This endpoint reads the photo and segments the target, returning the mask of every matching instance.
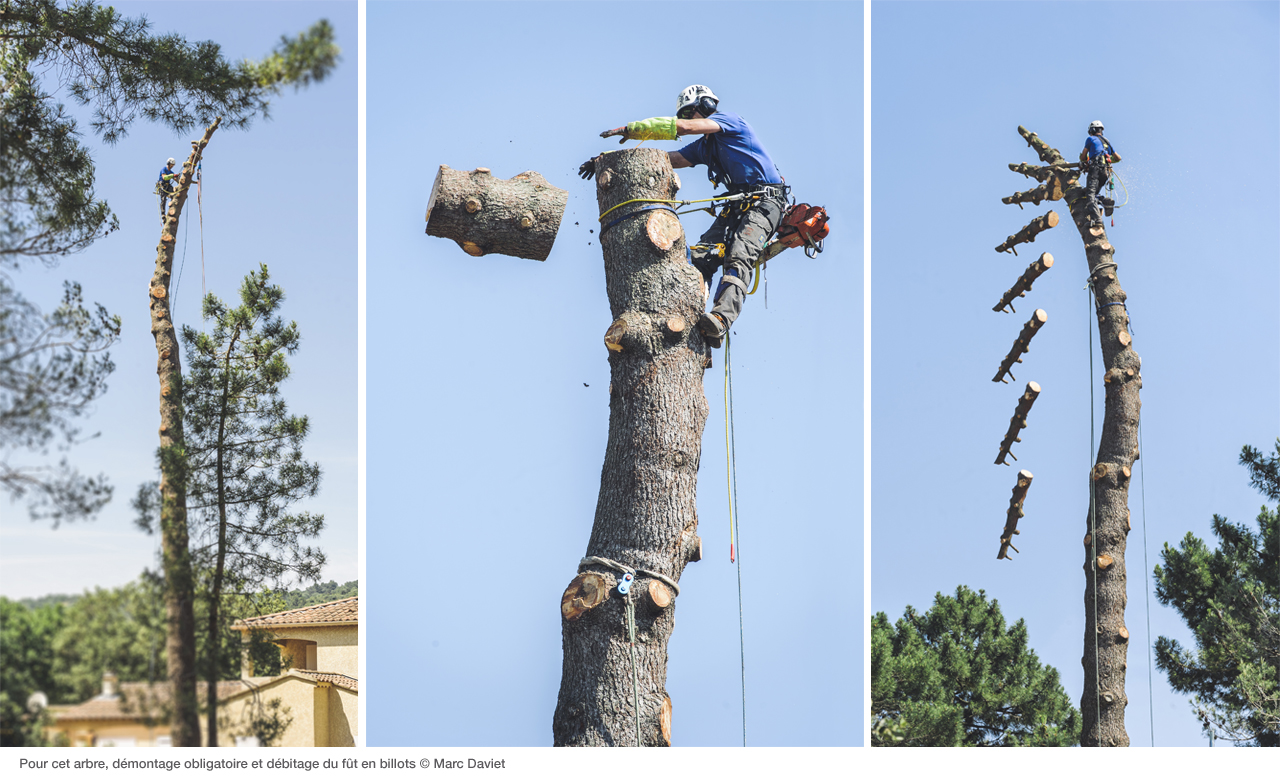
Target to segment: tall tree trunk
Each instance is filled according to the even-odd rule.
[[[684,235],[677,217],[654,204],[631,203],[612,213],[603,223],[636,212],[601,233],[608,297],[614,321],[605,336],[611,370],[609,432],[593,529],[578,576],[571,582],[562,599],[563,657],[562,681],[553,722],[554,743],[558,746],[626,746],[638,743],[648,746],[671,745],[671,701],[665,690],[667,646],[674,624],[674,599],[685,564],[701,558],[701,543],[697,536],[696,485],[702,435],[708,411],[702,383],[710,352],[695,324],[705,305],[700,273],[687,263]],[[597,194],[600,212],[635,198],[671,199],[681,186],[665,151],[640,148],[605,155],[598,161]],[[634,673],[627,623],[628,598],[635,611]],[[636,570],[629,597],[618,593],[625,569]]]
[[[173,746],[200,746],[194,606],[194,578],[190,556],[186,508],[186,459],[182,411],[182,380],[178,342],[171,316],[169,297],[172,266],[180,217],[197,162],[220,122],[218,117],[193,146],[193,151],[184,166],[176,193],[169,201],[157,253],[156,266],[149,290],[151,327],[158,355],[160,429],[161,503],[160,521],[167,629],[167,659],[169,680],[173,690],[171,736]]]
[[[1137,460],[1141,378],[1141,360],[1132,346],[1125,294],[1118,281],[1114,252],[1103,227],[1089,228],[1090,208],[1075,171],[1066,171],[1061,154],[1021,126],[1019,131],[1038,152],[1042,161],[1059,167],[1065,198],[1084,244],[1096,305],[1104,372],[1105,412],[1096,460],[1090,475],[1091,512],[1086,516],[1085,557],[1085,627],[1083,663],[1085,684],[1080,703],[1084,721],[1081,743],[1085,746],[1128,746],[1130,742],[1124,724],[1128,634],[1124,621],[1127,580],[1124,554],[1130,528],[1128,494],[1132,464]]]

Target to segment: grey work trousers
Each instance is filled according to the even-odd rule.
[[[779,189],[775,194],[762,198],[744,212],[735,204],[731,204],[729,213],[718,216],[698,242],[703,245],[726,244],[724,261],[703,254],[694,254],[694,264],[709,282],[717,266],[723,267],[721,279],[715,293],[712,311],[723,319],[727,328],[738,318],[752,281],[753,268],[768,240],[777,228],[787,207],[784,193]]]
[[[1088,160],[1086,190],[1087,201],[1091,211],[1091,221],[1101,221],[1103,214],[1103,205],[1099,199],[1103,188],[1109,179],[1109,172],[1105,156],[1100,154]]]

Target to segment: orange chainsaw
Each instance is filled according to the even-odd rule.
[[[781,221],[773,239],[765,248],[759,262],[765,262],[788,248],[803,247],[806,255],[812,258],[822,252],[824,239],[829,234],[828,215],[824,207],[799,203],[790,207]]]

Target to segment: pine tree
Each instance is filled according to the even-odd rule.
[[[1043,665],[1029,647],[1026,626],[1021,619],[1008,629],[996,601],[987,601],[985,593],[958,586],[954,598],[938,593],[932,608],[922,616],[910,607],[894,626],[883,611],[872,620],[872,709],[874,746],[1067,746],[1079,744],[1080,716],[1060,684],[1056,669]]]
[[[247,276],[240,290],[240,307],[229,308],[212,293],[204,298],[203,317],[214,324],[209,334],[185,326],[182,332],[188,366],[184,389],[188,481],[187,493],[196,557],[209,572],[206,594],[208,635],[215,638],[228,629],[220,617],[221,602],[230,592],[255,592],[268,585],[278,587],[285,576],[317,582],[325,559],[323,552],[303,542],[319,535],[325,522],[322,514],[287,512],[292,503],[317,495],[321,478],[320,466],[304,460],[301,447],[309,431],[308,418],[290,415],[280,387],[290,374],[286,358],[297,351],[301,339],[296,323],[285,323],[277,314],[285,295],[281,288],[271,284],[266,264]],[[221,642],[206,642],[205,677],[210,697],[215,697],[220,673],[216,651]],[[216,712],[208,707],[209,746],[216,745]]]
[[[1214,514],[1212,528],[1220,547],[1211,551],[1203,541],[1189,532],[1176,550],[1166,544],[1161,554],[1164,565],[1155,567],[1156,593],[1160,602],[1176,609],[1194,633],[1196,650],[1184,649],[1178,641],[1161,636],[1156,643],[1156,662],[1176,692],[1193,694],[1192,706],[1206,734],[1253,746],[1280,746],[1280,512],[1264,504],[1257,519],[1259,533]],[[1252,447],[1244,446],[1239,462],[1250,470],[1250,482],[1272,501],[1280,501],[1280,438],[1274,456],[1267,457]]]

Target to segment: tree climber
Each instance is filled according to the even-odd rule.
[[[159,197],[161,221],[165,220],[167,200],[175,192],[175,182],[177,175],[173,169],[176,164],[176,159],[169,157],[165,166],[160,172],[156,187],[156,191]]]
[[[714,187],[725,184],[729,194],[745,196],[727,203],[691,252],[692,263],[709,283],[717,268],[724,266],[711,311],[699,318],[698,326],[713,347],[717,347],[740,313],[752,279],[754,264],[786,212],[786,187],[777,168],[749,124],[736,113],[718,110],[718,98],[704,85],[691,85],[678,94],[676,117],[654,117],[602,132],[600,137],[621,136],[620,143],[630,140],[674,140],[679,136],[696,135],[701,137],[677,151],[668,153],[673,169],[705,165]],[[580,174],[585,180],[594,176],[597,157],[580,166]]]
[[[1119,162],[1121,158],[1103,135],[1104,128],[1102,122],[1096,120],[1090,123],[1088,130],[1089,137],[1080,156],[1081,168],[1087,172],[1086,193],[1090,210],[1090,227],[1102,225],[1102,211],[1107,217],[1113,213],[1114,199],[1099,197],[1102,189],[1111,176],[1111,163]]]

